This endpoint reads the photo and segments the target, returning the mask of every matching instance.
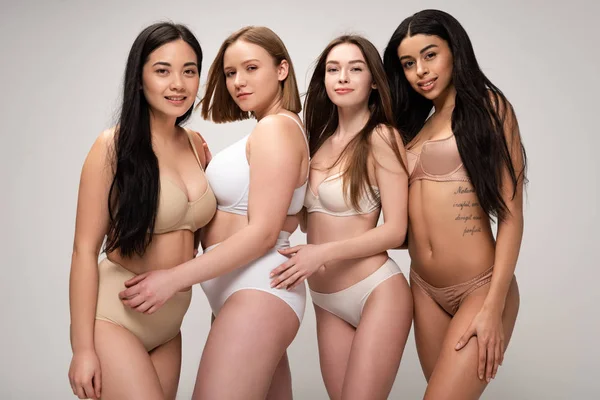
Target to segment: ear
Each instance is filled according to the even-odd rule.
[[[371,86],[371,87],[373,90],[377,90],[377,86],[376,83],[373,82]]]
[[[278,79],[281,83],[283,81],[287,78],[289,71],[289,65],[288,61],[284,59],[280,63],[277,67]]]

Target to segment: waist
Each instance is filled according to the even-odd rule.
[[[372,256],[357,259],[345,260],[327,264],[325,269],[321,269],[314,273],[308,280],[310,289],[316,292],[327,293],[333,293],[353,285],[361,281],[370,275],[382,266],[389,258],[386,251]]]
[[[280,231],[274,247],[274,249],[281,249],[290,247],[289,237],[291,236],[291,233],[286,231]],[[220,242],[210,245],[204,249],[204,252],[208,252],[216,247],[222,243],[223,242]]]

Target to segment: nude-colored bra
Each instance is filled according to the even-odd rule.
[[[211,188],[207,181],[207,187],[204,193],[198,198],[192,201],[189,200],[185,192],[175,183],[166,176],[160,175],[160,190],[157,214],[155,223],[154,234],[161,234],[179,230],[189,230],[194,232],[207,224],[212,218],[216,210],[216,200]],[[206,180],[193,140],[188,132],[188,137],[195,157],[199,165],[202,172],[203,179]]]
[[[342,172],[329,176],[318,185],[316,195],[309,185],[305,195],[304,204],[308,213],[319,212],[334,216],[339,216],[341,217],[368,214],[379,209],[381,205],[379,199],[372,199],[368,192],[360,199],[359,204],[360,208],[358,211],[349,205],[343,193],[343,182],[341,178]],[[373,185],[374,192],[379,196],[379,189]]]
[[[440,182],[457,181],[470,181],[467,171],[462,162],[454,135],[438,140],[430,140],[426,141],[422,144],[420,153],[416,153],[407,148],[407,154],[409,177],[409,185],[418,180],[427,180]]]

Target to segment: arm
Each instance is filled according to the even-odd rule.
[[[349,239],[325,243],[320,245],[301,245],[279,251],[286,256],[292,255],[291,259],[281,265],[272,271],[271,276],[273,278],[272,285],[280,288],[285,287],[292,289],[311,275],[318,269],[330,262],[371,256],[401,245],[406,240],[407,222],[408,177],[406,171],[399,161],[394,150],[382,134],[380,129],[372,135],[372,145],[375,164],[375,177],[379,188],[384,217],[384,223],[358,236]],[[399,151],[404,162],[405,158],[404,149],[400,147]],[[393,131],[399,143],[402,143],[397,132]]]
[[[402,167],[389,143],[383,136],[383,132],[379,128],[372,136],[372,145],[375,164],[375,176],[380,192],[384,223],[358,236],[346,240],[330,242],[322,245],[326,247],[325,256],[325,263],[371,256],[402,245],[406,237],[408,217],[407,213],[408,201],[408,177],[406,172]],[[401,146],[399,150],[404,162],[406,158],[404,150]],[[394,130],[398,143],[402,143],[399,134]]]
[[[506,218],[498,223],[497,239],[496,243],[494,269],[490,288],[483,307],[502,314],[508,292],[514,273],[520,249],[524,227],[523,208],[524,159],[517,122],[511,108],[509,106],[505,124],[505,135],[514,169],[519,179],[516,188],[512,185],[510,175],[507,168],[503,172],[501,193],[508,210]]]
[[[85,390],[88,396],[100,397],[100,367],[95,353],[94,337],[95,314],[98,289],[98,254],[108,227],[108,208],[107,201],[112,173],[107,163],[108,147],[112,135],[105,131],[96,141],[87,157],[83,167],[80,181],[74,242],[71,265],[69,291],[71,323],[71,343],[73,355],[69,376],[74,391],[82,399],[80,390]],[[93,377],[95,390],[91,390]]]
[[[248,225],[225,240],[213,250],[168,270],[158,271],[139,275],[126,283],[129,288],[119,294],[125,304],[131,307],[139,307],[140,301],[145,304],[141,309],[150,314],[163,305],[175,292],[198,283],[214,278],[246,265],[262,256],[274,246],[287,216],[287,211],[299,177],[306,174],[300,170],[305,147],[297,145],[293,134],[285,134],[285,130],[296,129],[294,123],[283,118],[270,118],[263,119],[256,127],[249,140],[249,154],[250,176]],[[149,283],[152,274],[165,276]],[[137,298],[132,304],[128,301],[133,297]],[[155,293],[151,297],[148,293]],[[149,290],[150,284],[153,289]]]

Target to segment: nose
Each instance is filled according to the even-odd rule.
[[[172,74],[173,78],[170,86],[171,90],[178,91],[183,90],[184,86],[183,80],[181,74],[177,73]]]
[[[422,77],[426,76],[429,72],[429,71],[425,63],[421,62],[417,62],[417,75],[422,78]]]
[[[338,79],[339,83],[347,83],[349,82],[348,77],[348,73],[346,69],[341,67]]]
[[[246,80],[242,73],[239,72],[235,74],[234,84],[236,88],[244,87],[246,84]]]

